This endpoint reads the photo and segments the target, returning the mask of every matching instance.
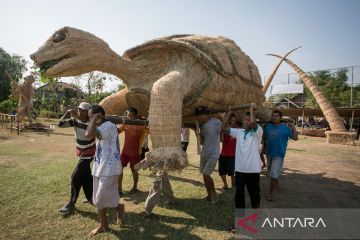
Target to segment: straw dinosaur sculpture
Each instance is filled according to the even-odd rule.
[[[84,31],[68,27],[64,27],[53,34],[31,57],[43,71],[46,77],[57,77],[72,76],[96,70],[112,74],[123,80],[128,87],[103,100],[101,104],[108,114],[122,114],[129,106],[137,108],[140,114],[148,117],[153,149],[146,157],[149,166],[158,169],[179,170],[187,165],[187,157],[180,147],[180,133],[182,122],[191,121],[194,109],[199,106],[206,106],[213,109],[253,102],[260,106],[265,100],[258,69],[252,61],[232,40],[222,37],[211,37],[195,35],[174,35],[153,40],[128,50],[121,57],[112,50],[107,43],[94,35]]]
[[[19,98],[18,108],[17,121],[20,123],[22,123],[26,115],[30,124],[32,123],[32,117],[31,112],[33,105],[33,99],[34,89],[32,85],[33,84],[35,80],[33,76],[29,75],[24,78],[24,83],[20,85],[19,85],[14,81],[12,81],[12,95]]]

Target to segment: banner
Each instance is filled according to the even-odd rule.
[[[313,208],[301,209],[263,209],[236,209],[235,216],[235,239],[360,239],[360,230],[359,226],[360,212],[360,208],[343,208],[317,209]]]
[[[304,84],[288,84],[284,85],[272,85],[270,88],[270,95],[281,94],[301,93],[303,93],[304,86],[302,85]]]

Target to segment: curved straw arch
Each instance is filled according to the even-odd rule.
[[[292,50],[285,54],[284,58],[283,56],[282,58],[279,62],[275,67],[269,76],[264,83],[263,89],[262,90],[264,94],[265,94],[277,71],[281,64],[286,58],[288,56],[293,52],[298,49],[302,47],[303,46],[300,46]]]
[[[282,59],[294,69],[298,74],[309,89],[313,95],[320,108],[323,112],[326,119],[328,121],[332,131],[337,132],[345,132],[346,130],[344,124],[341,119],[339,115],[334,107],[331,103],[320,90],[319,88],[307,74],[294,63],[291,61],[285,58],[275,54],[267,54],[265,55],[272,56]]]

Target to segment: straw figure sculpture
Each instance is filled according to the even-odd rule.
[[[254,102],[260,107],[265,99],[257,66],[253,62],[232,40],[222,37],[211,37],[195,35],[175,35],[156,39],[130,49],[120,56],[111,49],[106,42],[92,34],[84,31],[68,27],[64,27],[53,34],[31,57],[42,70],[46,77],[57,77],[72,76],[96,70],[112,74],[118,77],[126,84],[126,88],[105,99],[100,103],[104,108],[107,114],[121,115],[130,106],[138,109],[140,115],[148,117],[153,150],[146,155],[144,167],[150,167],[154,169],[179,170],[185,167],[188,162],[186,153],[182,151],[180,144],[180,134],[182,123],[194,121],[194,109],[199,106],[206,106],[213,109]]]
[[[31,112],[33,105],[33,99],[34,89],[32,85],[35,81],[34,77],[31,75],[24,77],[24,83],[20,85],[18,85],[15,81],[11,81],[13,82],[12,87],[12,95],[15,97],[19,98],[18,108],[17,113],[18,111],[17,118],[16,122],[22,123],[25,117],[27,117],[30,124],[32,123],[32,117]]]
[[[294,63],[285,57],[282,57],[278,55],[274,54],[267,54],[267,55],[276,57],[283,60],[284,61],[291,66],[294,70],[300,77],[303,81],[306,86],[307,86],[314,97],[319,106],[323,113],[325,118],[328,122],[332,131],[337,132],[346,132],[346,129],[342,120],[335,108],[331,103],[321,91],[314,81],[301,69]]]

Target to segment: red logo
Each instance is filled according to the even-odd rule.
[[[256,222],[258,214],[256,213],[254,214],[253,214],[245,218],[238,220],[237,224],[242,227],[254,233],[257,233],[257,230],[256,229],[245,224],[245,222],[250,221],[248,220],[252,220],[252,226],[255,226],[256,224]]]

